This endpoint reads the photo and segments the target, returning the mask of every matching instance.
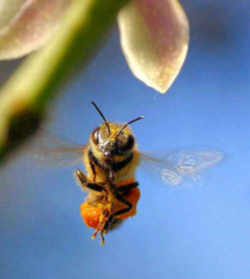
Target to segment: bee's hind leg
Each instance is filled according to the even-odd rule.
[[[132,206],[131,202],[130,202],[117,191],[118,189],[115,187],[113,187],[112,192],[116,199],[122,203],[127,206],[123,209],[117,211],[110,215],[110,216],[107,222],[106,223],[105,228],[106,230],[111,222],[112,222],[113,218],[123,214],[126,213],[131,210]],[[132,188],[135,187],[137,186],[133,186]]]
[[[108,221],[110,215],[110,211],[106,209],[106,210],[103,211],[102,215],[102,219],[99,224],[94,233],[92,234],[91,239],[95,239],[98,233],[99,233],[101,241],[100,244],[103,245],[105,244],[105,240],[104,235],[106,233],[106,229],[105,229],[107,221]]]
[[[103,228],[107,231],[112,230],[116,225],[117,224],[121,223],[121,219],[120,221],[119,218],[115,220],[114,218],[125,213],[126,213],[132,209],[132,205],[130,201],[127,200],[124,196],[124,195],[128,194],[131,190],[137,187],[138,187],[139,183],[138,182],[134,182],[117,188],[114,184],[110,183],[110,189],[116,199],[120,202],[127,206],[127,207],[117,211],[110,215],[105,225],[105,228]]]
[[[121,187],[117,188],[117,190],[119,193],[120,194],[123,196],[127,194],[133,189],[137,187],[138,187],[139,183],[138,182],[135,182],[128,184],[124,186],[119,186]]]
[[[106,192],[106,189],[102,185],[94,183],[90,183],[88,180],[87,176],[79,169],[77,169],[74,171],[74,175],[77,182],[80,187],[84,190],[87,188],[98,192]]]

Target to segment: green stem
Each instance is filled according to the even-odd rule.
[[[0,91],[0,163],[18,146],[22,143],[37,130],[45,114],[46,109],[53,98],[60,92],[58,89],[72,74],[80,66],[86,66],[88,61],[100,42],[115,20],[118,10],[130,0],[73,0],[73,4],[66,15],[58,32],[50,43],[42,49],[26,59]]]

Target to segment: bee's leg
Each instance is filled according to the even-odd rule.
[[[95,191],[100,192],[105,192],[105,193],[107,192],[105,188],[101,185],[93,183],[87,183],[86,186],[88,188]]]
[[[77,183],[78,184],[81,186],[86,185],[88,180],[87,177],[80,169],[76,169],[73,173]]]
[[[96,177],[96,173],[95,166],[90,160],[90,165],[93,175],[93,180],[95,183]]]
[[[118,187],[117,191],[118,189],[118,191],[121,195],[125,195],[128,194],[131,189],[135,188],[140,184],[137,182],[133,182],[135,183],[126,184],[128,185]]]
[[[132,204],[118,192],[116,187],[114,186],[112,190],[113,190],[112,192],[117,200],[126,205],[127,207],[123,209],[119,210],[115,212],[111,215],[110,216],[107,222],[106,221],[105,229],[108,228],[109,225],[113,218],[119,215],[121,215],[131,210],[132,206]]]
[[[78,183],[83,189],[86,188],[99,192],[106,192],[106,190],[102,185],[88,182],[88,180],[85,174],[79,169],[78,169],[74,171],[74,175]]]
[[[113,174],[115,174],[113,170],[112,169],[108,169],[107,172],[107,174],[106,174],[108,178],[108,180],[111,184],[114,179],[115,175]]]
[[[119,201],[127,205],[127,208],[122,209],[113,213],[109,218],[107,222],[106,221],[105,229],[108,230],[110,225],[112,225],[113,219],[117,216],[123,214],[127,212],[132,209],[132,204],[124,197],[131,189],[136,188],[139,184],[138,182],[134,182],[118,188],[116,188],[113,184],[112,188],[112,192],[117,199]]]
[[[105,233],[102,231],[100,233],[101,242],[99,243],[103,246],[105,243],[105,239],[103,234]]]
[[[94,233],[92,234],[91,239],[95,239],[98,233],[100,234],[101,241],[101,245],[104,245],[105,241],[104,235],[106,232],[105,230],[106,224],[108,220],[110,215],[110,211],[108,210],[104,210],[102,214],[103,214],[103,219],[99,224]]]
[[[105,244],[105,240],[104,235],[105,232],[103,228],[102,230],[96,229],[94,233],[92,234],[91,239],[94,239],[92,240],[96,239],[97,234],[99,233],[100,235],[101,240],[100,244],[103,245]]]

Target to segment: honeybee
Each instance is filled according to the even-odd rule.
[[[92,102],[93,105],[104,121],[104,122],[91,133],[89,140],[83,151],[83,159],[87,174],[86,176],[79,168],[74,173],[78,183],[83,189],[88,191],[88,195],[86,200],[81,207],[81,214],[86,224],[97,229],[92,236],[93,239],[99,231],[101,238],[103,244],[104,240],[103,234],[116,222],[135,215],[136,207],[140,194],[137,183],[134,178],[135,170],[139,163],[139,153],[136,145],[134,136],[128,125],[144,118],[140,116],[124,124],[119,124],[107,121],[103,114],[96,104]]]
[[[130,127],[131,124],[144,118],[140,116],[128,122],[121,124],[108,121],[98,106],[93,101],[92,104],[103,120],[103,123],[93,130],[90,135],[88,144],[84,145],[66,144],[63,142],[57,142],[57,147],[52,149],[43,147],[43,153],[40,152],[38,156],[47,160],[50,157],[59,162],[64,161],[69,157],[70,161],[78,162],[79,157],[83,161],[86,171],[86,175],[79,169],[74,170],[74,175],[78,184],[87,194],[85,201],[81,205],[80,210],[83,220],[86,225],[95,229],[92,238],[95,238],[99,232],[102,244],[104,244],[104,234],[113,229],[125,220],[135,215],[137,206],[140,196],[139,184],[135,178],[135,173],[138,166],[143,164],[149,165],[151,170],[157,169],[161,180],[175,186],[182,183],[185,178],[191,178],[201,170],[211,166],[220,161],[223,157],[222,153],[206,149],[193,151],[177,151],[167,154],[163,154],[163,158],[156,157],[145,153],[139,152],[134,135]]]

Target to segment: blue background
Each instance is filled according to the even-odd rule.
[[[223,150],[227,157],[222,163],[202,173],[202,185],[172,189],[161,184],[160,180],[139,171],[138,176],[142,193],[137,216],[106,237],[108,243],[101,248],[99,242],[90,240],[91,230],[83,225],[78,209],[84,197],[72,178],[72,169],[34,168],[31,161],[21,156],[4,167],[1,171],[0,204],[0,278],[61,278],[103,278],[112,279],[135,278],[222,279],[250,278],[250,124],[249,47],[250,43],[249,24],[249,1],[199,1],[189,0],[184,3],[191,25],[191,36],[190,49],[183,70],[167,94],[162,96],[141,83],[132,76],[121,53],[117,29],[84,73],[77,77],[65,90],[65,94],[53,104],[47,123],[48,129],[54,133],[84,144],[90,132],[100,123],[100,118],[89,104],[92,99],[100,105],[108,119],[123,122],[143,113],[145,120],[133,125],[141,150],[166,150],[188,146],[209,146]],[[16,63],[1,63],[1,78],[5,79]]]

